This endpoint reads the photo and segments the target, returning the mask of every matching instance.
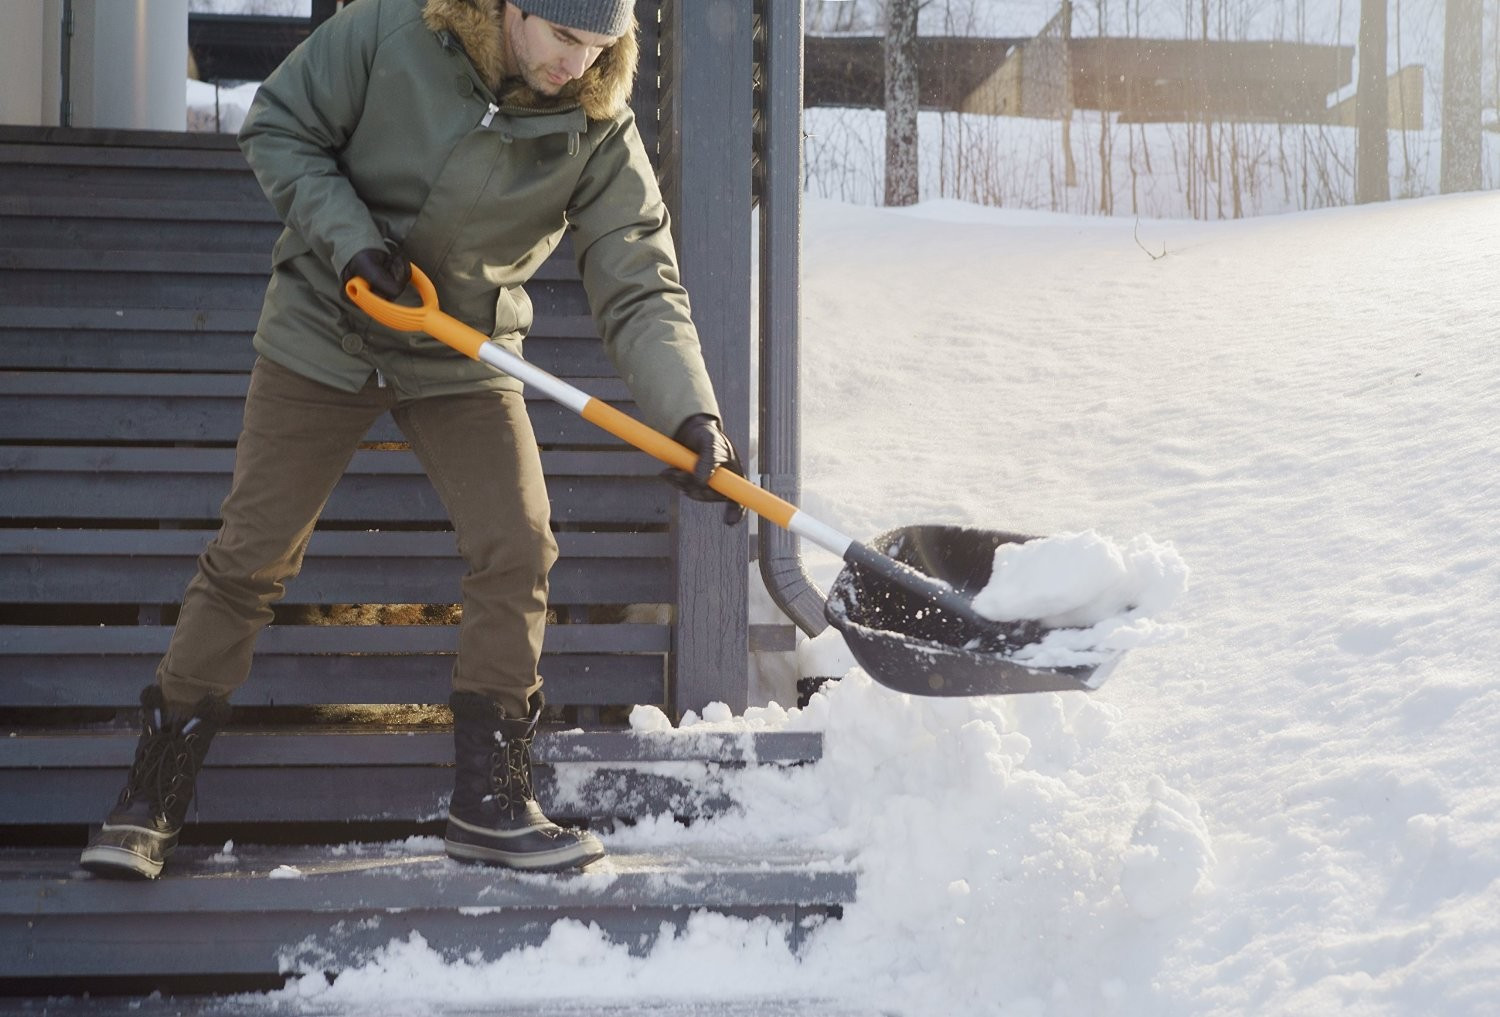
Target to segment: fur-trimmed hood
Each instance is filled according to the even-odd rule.
[[[628,106],[638,63],[638,47],[634,18],[628,32],[605,51],[581,78],[570,83],[556,96],[546,96],[535,91],[518,78],[503,78],[503,8],[506,0],[427,0],[423,13],[424,23],[434,32],[449,33],[462,48],[502,105],[542,110],[577,104],[590,119],[605,120],[615,117]]]

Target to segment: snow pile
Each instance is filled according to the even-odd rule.
[[[974,597],[974,606],[983,616],[999,621],[1036,619],[1051,629],[1040,642],[1018,650],[1013,657],[1025,663],[1048,667],[1097,664],[1133,647],[1161,642],[1178,631],[1156,620],[1187,587],[1189,570],[1173,546],[1160,544],[1147,535],[1136,536],[1124,548],[1090,530],[998,546],[989,583]]]
[[[1160,918],[1185,905],[1204,880],[1215,859],[1208,832],[1197,803],[1180,793],[1169,788],[1159,779],[1153,779],[1150,786],[1151,804],[1136,823],[1129,848],[1124,855],[1121,888],[1126,900],[1136,913],[1147,919]]]
[[[301,979],[278,997],[302,999],[313,1010],[377,1005],[400,1009],[413,1000],[462,1007],[553,998],[702,1001],[720,998],[831,997],[911,1015],[989,1012],[995,1001],[1071,999],[1083,1011],[1129,984],[1129,970],[1109,970],[1112,945],[1145,908],[1155,916],[1188,909],[1213,853],[1200,819],[1195,842],[1169,826],[1132,836],[1132,823],[1166,801],[1182,816],[1198,815],[1188,796],[1157,781],[1147,786],[1101,771],[1090,758],[1112,736],[1120,711],[1084,694],[980,699],[919,699],[892,693],[856,669],[799,710],[768,706],[731,719],[720,703],[673,732],[659,711],[641,707],[632,719],[636,730],[691,739],[705,731],[821,730],[825,739],[825,758],[814,767],[745,770],[731,785],[743,810],[685,827],[668,817],[647,817],[606,837],[611,852],[756,852],[757,847],[814,849],[859,869],[859,898],[840,919],[816,930],[799,957],[788,952],[784,930],[764,919],[746,921],[701,913],[678,934],[666,931],[649,957],[637,957],[592,926],[560,921],[543,944],[493,960],[444,958],[417,936],[394,942],[328,985],[322,975]],[[590,869],[607,879],[609,859]]]
[[[632,720],[649,737],[694,738],[717,731],[822,730],[823,761],[788,771],[752,767],[732,779],[744,811],[688,827],[654,816],[605,837],[610,851],[820,851],[859,871],[859,899],[791,956],[768,926],[703,915],[638,958],[584,925],[559,926],[541,947],[499,960],[442,958],[419,940],[402,941],[328,987],[320,976],[296,984],[312,1012],[417,1012],[416,1000],[486,1009],[573,993],[622,1000],[827,996],[908,1017],[1198,1017],[1247,1014],[1488,1017],[1500,992],[1500,649],[1494,614],[1500,583],[1500,451],[1494,415],[1500,311],[1500,194],[1472,194],[1230,223],[1119,222],[939,205],[897,213],[809,201],[804,239],[804,507],[849,534],[930,521],[1060,536],[1038,550],[1066,565],[1062,594],[1047,610],[1101,612],[1169,590],[1181,638],[1129,652],[1101,691],[973,700],[906,698],[872,682],[825,637],[798,648],[808,673],[845,675],[800,711],[768,706],[735,718],[716,708],[676,729],[648,710]],[[1191,590],[1166,545],[1126,542],[1107,555],[1089,533],[1156,533],[1193,566]],[[826,590],[842,562],[809,549],[809,571]]]

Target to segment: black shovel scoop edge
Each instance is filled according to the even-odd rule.
[[[732,471],[720,467],[709,478],[710,489],[840,557],[845,563],[825,606],[826,618],[842,633],[857,661],[876,682],[903,693],[930,696],[978,696],[1097,688],[1114,661],[1095,666],[1044,668],[1018,663],[1009,655],[1046,632],[1037,622],[998,623],[982,616],[971,599],[988,582],[996,546],[1029,538],[987,530],[922,525],[893,530],[869,544],[860,543]],[[378,297],[361,277],[350,279],[344,291],[351,301],[377,321],[399,331],[426,333],[458,351],[526,384],[621,440],[671,466],[692,473],[698,456],[667,436],[534,365],[439,308],[435,285],[417,265],[411,265],[412,283],[421,304],[402,304]]]
[[[968,696],[1063,691],[1092,691],[1102,684],[1119,657],[1097,664],[1057,667],[1035,666],[1013,659],[1014,652],[1043,638],[1049,630],[1037,621],[996,622],[978,613],[971,599],[990,582],[995,552],[1001,545],[1035,539],[1021,534],[954,526],[930,525],[895,528],[874,538],[869,545],[852,545],[829,593],[824,616],[839,630],[855,659],[875,680],[897,691],[920,696]]]

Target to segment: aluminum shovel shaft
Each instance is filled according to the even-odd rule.
[[[345,286],[348,297],[372,318],[395,330],[425,333],[473,359],[479,360],[539,391],[614,436],[670,466],[692,473],[698,457],[687,447],[501,347],[483,333],[440,310],[434,284],[416,265],[411,265],[412,282],[421,300],[420,306],[397,304],[374,293],[363,278],[353,277]],[[981,629],[994,628],[995,622],[979,614],[969,599],[949,586],[854,539],[810,515],[780,497],[721,467],[709,477],[708,486],[736,503],[836,555],[851,565],[876,573]]]

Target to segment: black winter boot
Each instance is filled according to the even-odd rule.
[[[592,833],[559,827],[544,816],[533,794],[530,751],[534,730],[541,716],[542,698],[539,692],[532,697],[530,718],[509,719],[491,699],[476,693],[454,692],[449,699],[454,718],[455,781],[444,845],[450,857],[532,871],[556,871],[582,867],[604,857],[603,844]]]
[[[227,720],[230,709],[225,699],[206,695],[187,717],[170,715],[158,686],[150,685],[141,692],[142,730],[127,783],[100,830],[95,833],[81,857],[82,867],[98,875],[119,878],[158,878],[167,858],[174,849],[195,791],[196,778],[213,737]]]

